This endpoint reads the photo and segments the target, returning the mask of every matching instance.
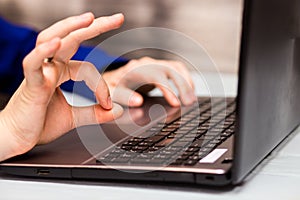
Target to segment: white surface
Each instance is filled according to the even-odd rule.
[[[195,93],[199,96],[220,96],[224,97],[224,95],[229,97],[233,97],[236,96],[237,92],[237,84],[238,80],[236,74],[226,73],[216,75],[215,73],[208,73],[210,72],[202,73],[194,72],[191,74],[195,85]],[[79,106],[86,105],[90,105],[94,103],[91,101],[81,96],[75,94],[71,94],[67,92],[65,92],[65,96],[66,96],[68,102],[73,105]],[[163,94],[157,89],[155,89],[149,93],[152,96],[160,96]],[[176,89],[172,83],[170,83],[176,93]],[[218,83],[222,83],[221,88],[216,86],[218,86],[217,82]]]
[[[17,177],[0,176],[0,200],[13,199],[32,199],[73,199],[100,199],[104,200],[123,199],[128,199],[132,200],[136,199],[151,200],[158,199],[186,200],[193,199],[197,200],[208,199],[214,200],[218,199],[227,200],[250,200],[254,199],[291,200],[300,200],[300,194],[300,129],[297,129],[281,146],[280,148],[271,154],[258,169],[255,169],[251,175],[246,179],[243,185],[237,186],[231,189],[212,189],[201,187],[195,188],[159,186],[136,184],[106,183],[104,182],[84,182],[64,180],[48,180],[24,179]],[[223,76],[225,90],[227,95],[234,95],[236,91],[237,78],[232,75],[228,74]],[[213,78],[213,74],[208,74],[207,77]],[[198,94],[201,94],[202,90],[197,90]],[[199,86],[198,81],[198,80],[196,85]]]

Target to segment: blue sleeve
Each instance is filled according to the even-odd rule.
[[[12,24],[6,21],[0,17],[0,92],[9,94],[13,94],[20,84],[24,78],[23,73],[22,62],[24,58],[35,46],[36,40],[38,33],[30,28],[19,26]],[[99,71],[103,71],[109,65],[109,69],[121,66],[129,62],[123,58],[118,58],[111,56],[107,54],[103,51],[99,49],[93,49],[93,47],[84,46],[80,46],[78,50],[72,59],[77,60],[85,60],[91,62],[96,66]],[[82,83],[75,83],[76,89],[74,92],[80,93],[80,94],[90,98],[94,98],[93,96]],[[74,85],[73,81],[69,81],[62,85],[62,89],[69,91],[73,91]],[[86,56],[93,50],[92,56]]]
[[[0,91],[4,93],[11,94],[16,90],[22,81],[23,77],[22,62],[24,57],[34,48],[37,35],[38,34],[34,31],[24,27],[15,26],[11,24],[0,18],[0,78],[1,82],[0,87]]]

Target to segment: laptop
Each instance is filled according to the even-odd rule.
[[[171,183],[185,183],[216,186],[233,185],[242,183],[246,176],[264,160],[300,123],[300,66],[300,43],[298,39],[300,21],[299,14],[300,3],[295,0],[244,0],[242,32],[239,67],[238,93],[236,98],[214,97],[199,97],[198,102],[190,106],[178,108],[171,108],[162,97],[148,97],[142,108],[130,108],[125,111],[124,116],[114,122],[98,125],[85,126],[73,130],[59,139],[49,144],[36,147],[28,153],[5,161],[0,164],[0,169],[5,173],[22,176],[49,178],[87,179],[94,180],[162,182]]]

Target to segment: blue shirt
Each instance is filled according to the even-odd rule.
[[[0,92],[5,93],[12,95],[18,87],[24,78],[23,73],[22,62],[24,58],[35,46],[36,41],[38,33],[35,31],[27,27],[19,26],[10,23],[6,21],[0,17]],[[84,46],[80,46],[77,52],[72,59],[77,60],[83,60],[88,61],[92,63],[96,66],[99,71],[101,71],[109,66],[110,69],[116,68],[125,64],[129,61],[123,58],[117,58],[110,55],[99,49],[95,49],[92,47]],[[76,92],[87,97],[94,99],[94,95],[87,88],[83,83],[76,84]],[[73,91],[74,81],[68,81],[61,86],[62,89],[69,91]],[[88,54],[93,50],[92,57]]]

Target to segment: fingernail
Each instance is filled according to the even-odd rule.
[[[134,95],[130,97],[129,102],[129,106],[137,106],[141,105],[143,100],[139,97]]]
[[[172,101],[172,106],[173,106],[177,107],[181,105],[180,100],[176,97],[174,97]]]
[[[193,92],[192,92],[188,95],[190,95],[190,97],[193,101],[193,102],[197,100],[196,94]]]
[[[192,104],[195,100],[196,102],[196,97],[194,93],[192,92],[187,94],[186,95],[185,104],[188,105]]]
[[[118,13],[111,16],[111,18],[115,19],[120,19],[118,18],[123,17],[123,14],[122,13]]]

